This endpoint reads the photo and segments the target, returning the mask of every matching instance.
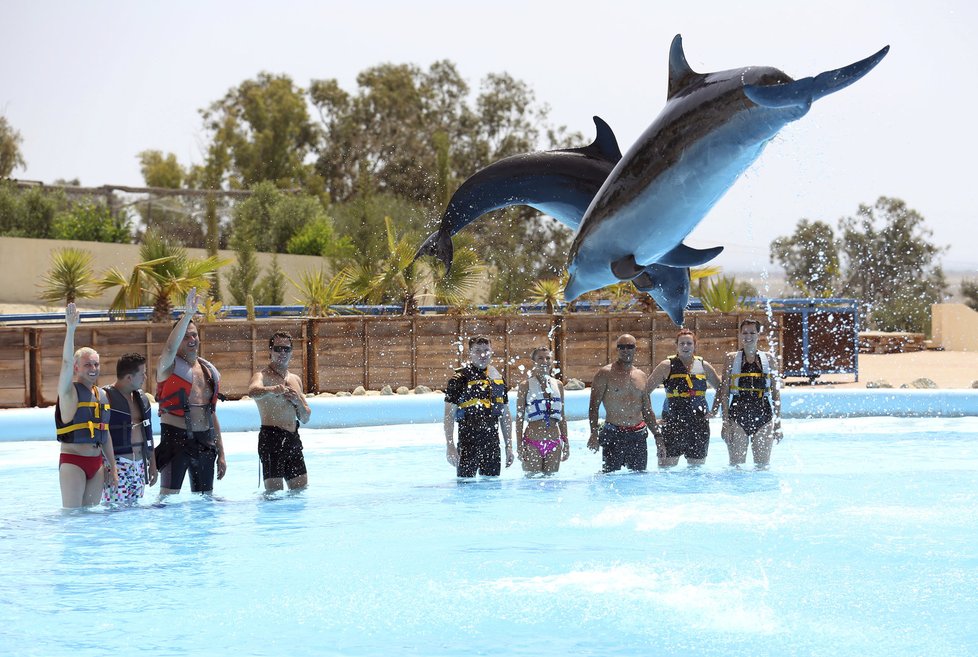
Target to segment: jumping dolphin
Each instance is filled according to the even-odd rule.
[[[572,300],[588,291],[641,276],[651,262],[680,268],[704,264],[721,252],[722,246],[698,251],[681,243],[712,207],[758,157],[768,142],[788,123],[804,116],[815,100],[854,83],[878,64],[889,51],[889,45],[869,58],[840,69],[796,81],[774,67],[752,67],[706,74],[695,73],[687,64],[680,35],[675,36],[670,49],[668,94],[665,108],[610,173],[585,214],[570,251],[565,299]]]
[[[439,230],[428,237],[415,256],[429,255],[437,257],[449,271],[453,258],[452,236],[479,217],[489,212],[515,205],[527,205],[553,217],[575,231],[592,200],[622,156],[613,131],[603,120],[595,115],[596,139],[589,145],[582,148],[547,151],[511,156],[500,160],[478,171],[466,180],[453,195],[442,217]],[[652,264],[633,282],[639,290],[647,293],[679,324],[689,296],[689,269]]]
[[[527,205],[547,214],[572,229],[577,229],[587,208],[613,168],[622,157],[615,135],[606,122],[595,115],[596,139],[587,147],[520,154],[504,158],[478,171],[467,179],[454,193],[442,217],[439,230],[428,237],[415,256],[434,255],[450,270],[453,257],[452,236],[479,217],[489,212],[515,205]]]

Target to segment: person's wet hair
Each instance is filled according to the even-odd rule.
[[[118,379],[137,373],[141,365],[146,364],[146,356],[135,352],[123,354],[118,360],[116,366],[116,375]]]
[[[478,335],[469,338],[468,343],[469,349],[475,345],[484,345],[491,346],[491,343],[489,337],[482,335]]]

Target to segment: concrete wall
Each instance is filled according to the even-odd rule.
[[[978,351],[978,312],[961,303],[932,304],[932,341],[934,345],[942,347],[949,351]]]
[[[100,276],[111,267],[118,267],[127,277],[140,260],[138,245],[91,242],[0,237],[0,259],[4,282],[0,289],[0,304],[39,304],[40,284],[46,272],[50,269],[52,252],[60,248],[71,247],[85,250],[94,254],[94,268],[96,276]],[[300,273],[309,270],[318,270],[323,263],[321,257],[278,254],[279,265],[285,275],[297,280]],[[108,309],[116,290],[112,289],[97,298],[79,302],[79,306],[86,309]],[[218,256],[232,260],[232,264],[220,269],[220,281],[224,303],[231,303],[226,290],[226,276],[235,259],[235,251],[221,250]],[[272,254],[258,253],[257,258],[262,277],[272,261]],[[190,258],[202,258],[207,256],[205,249],[187,248],[186,252]],[[285,304],[294,304],[291,284],[286,282]]]

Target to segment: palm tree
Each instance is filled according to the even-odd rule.
[[[212,256],[201,259],[189,258],[182,247],[175,246],[164,239],[148,233],[140,249],[141,262],[134,267],[128,278],[117,267],[110,268],[98,283],[100,291],[115,287],[120,288],[110,307],[111,310],[122,311],[143,305],[146,300],[152,301],[153,309],[151,322],[164,322],[171,316],[173,295],[182,296],[195,287],[201,290],[208,290],[212,281],[210,275],[232,261]]]
[[[545,304],[547,313],[551,315],[555,314],[557,306],[564,300],[563,294],[563,290],[566,284],[566,275],[564,279],[542,279],[535,282],[531,288],[529,300],[533,303],[541,304]]]
[[[96,282],[92,265],[94,258],[93,254],[85,250],[68,247],[55,250],[51,257],[51,267],[44,276],[40,300],[57,303],[63,300],[67,303],[73,303],[78,299],[87,299],[97,297],[99,292],[96,288]]]
[[[432,270],[421,262],[415,261],[417,238],[409,234],[398,239],[392,219],[386,215],[385,222],[387,237],[387,255],[380,263],[360,262],[350,267],[350,285],[354,298],[374,304],[382,303],[386,300],[397,300],[401,305],[405,315],[417,314],[419,297],[424,293],[432,276]],[[463,303],[470,292],[477,286],[484,268],[473,251],[463,245],[457,252],[450,274],[434,282],[435,298],[451,305]]]
[[[299,282],[287,277],[289,281],[297,290],[295,300],[305,306],[307,314],[312,317],[321,317],[337,313],[331,306],[343,304],[351,299],[349,284],[351,274],[349,269],[344,269],[331,278],[321,269],[317,271],[307,271],[300,273]]]

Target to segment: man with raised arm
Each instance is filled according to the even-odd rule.
[[[257,404],[261,419],[258,448],[266,492],[283,490],[283,480],[290,490],[305,488],[308,482],[301,441],[298,432],[299,424],[309,422],[311,410],[304,396],[300,378],[288,370],[293,352],[292,336],[288,333],[280,331],[273,334],[269,341],[270,362],[267,366],[254,374],[250,384],[248,394]]]
[[[108,484],[113,487],[119,485],[116,463],[109,434],[109,402],[105,394],[97,385],[100,369],[99,353],[89,347],[74,350],[74,335],[81,317],[74,303],[68,303],[65,314],[66,330],[58,387],[58,397],[55,410],[56,436],[60,443],[59,476],[63,508],[76,508],[98,504],[105,479],[103,459],[109,468]]]
[[[623,334],[616,340],[617,356],[616,361],[599,369],[593,377],[589,406],[590,436],[587,447],[594,452],[602,448],[602,471],[608,473],[625,467],[634,471],[644,471],[647,466],[647,440],[649,428],[653,432],[657,445],[661,445],[661,435],[656,426],[656,418],[651,406],[650,396],[646,389],[648,377],[643,371],[633,366],[637,343],[633,335]],[[599,430],[599,410],[603,403],[605,410],[605,426]]]
[[[194,287],[188,294],[183,316],[176,322],[161,352],[157,367],[157,398],[161,420],[161,439],[156,451],[162,495],[180,492],[185,474],[190,473],[191,492],[212,493],[216,461],[218,480],[226,474],[226,464],[220,426],[215,410],[219,392],[220,373],[212,364],[199,356],[199,334],[193,319],[198,303],[197,291]]]

